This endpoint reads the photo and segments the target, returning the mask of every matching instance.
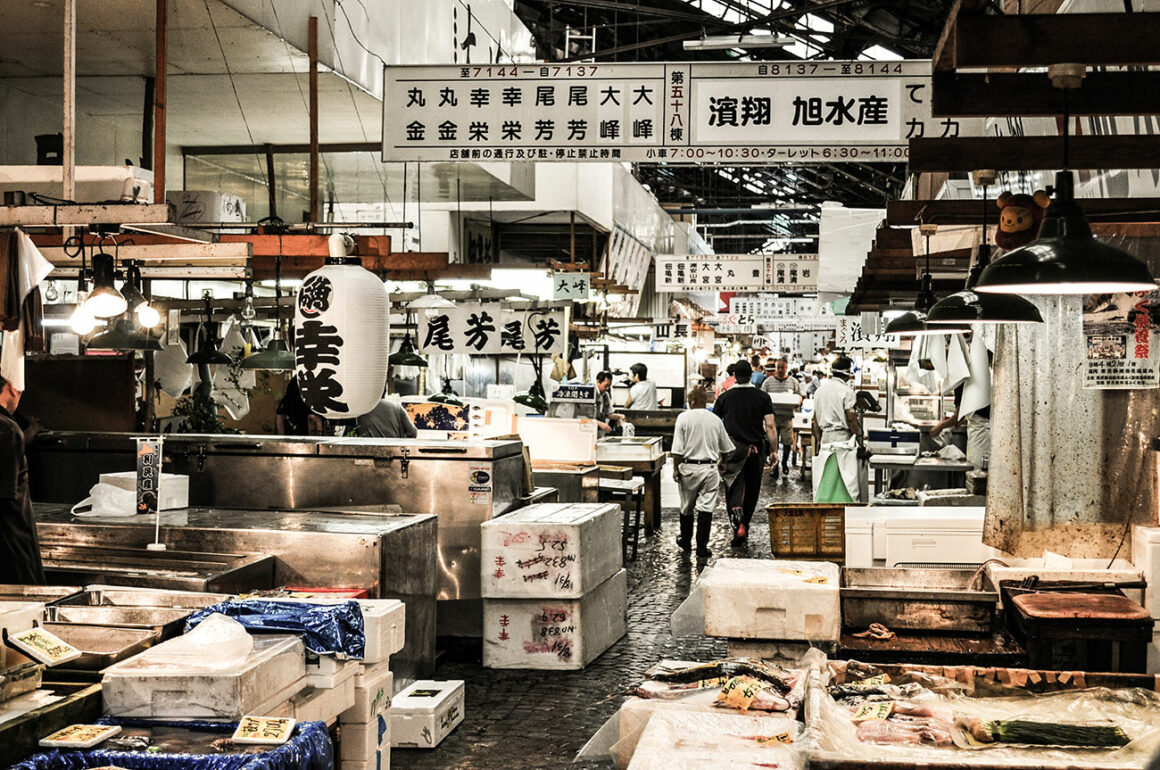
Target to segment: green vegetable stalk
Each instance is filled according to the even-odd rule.
[[[1119,726],[1110,724],[1070,723],[1053,723],[1019,719],[1001,720],[986,722],[977,719],[970,722],[969,728],[974,738],[983,743],[997,743],[1089,747],[1122,747],[1130,742],[1130,738]]]

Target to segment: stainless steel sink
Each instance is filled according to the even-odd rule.
[[[896,631],[933,631],[978,634],[990,633],[994,627],[998,603],[998,592],[985,575],[979,575],[972,587],[967,588],[976,573],[972,570],[944,569],[843,568],[840,593],[844,631],[863,631],[872,623],[881,623]]]

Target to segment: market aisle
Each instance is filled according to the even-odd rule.
[[[688,593],[696,574],[696,561],[681,553],[675,543],[677,511],[665,508],[661,535],[642,540],[638,561],[629,564],[628,634],[585,670],[576,672],[502,671],[484,669],[477,661],[440,664],[435,679],[466,679],[466,721],[434,751],[392,750],[392,766],[401,770],[491,769],[532,770],[566,766],[588,739],[618,708],[624,689],[638,679],[642,672],[661,658],[707,659],[725,654],[725,642],[703,636],[672,638],[668,619]],[[790,483],[764,482],[760,507],[754,519],[748,555],[755,558],[771,558],[764,506],[773,501],[810,501],[811,488],[793,469]],[[715,558],[744,556],[746,552],[731,552],[728,548],[727,518],[722,504],[714,520],[714,532],[710,546]],[[576,768],[603,768],[612,766],[594,762],[576,764]]]

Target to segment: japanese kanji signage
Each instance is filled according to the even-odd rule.
[[[780,163],[906,161],[909,138],[958,136],[958,122],[931,117],[931,63],[927,60],[881,62],[834,62],[543,64],[460,66],[388,66],[385,73],[383,161],[526,160],[553,161],[628,161]]]
[[[788,292],[800,292],[817,290],[817,255],[714,254],[701,256],[659,255],[657,261],[656,291],[661,292],[704,291],[749,291],[758,290]]]
[[[596,389],[595,385],[572,384],[565,384],[559,386],[552,394],[552,402],[565,402],[589,404],[595,404],[596,400]]]
[[[559,308],[534,310],[510,309],[494,303],[467,303],[440,310],[436,315],[419,318],[419,349],[423,354],[446,353],[477,355],[496,354],[564,353],[567,333],[564,310]]]
[[[751,335],[757,333],[757,318],[752,315],[732,313],[728,314],[718,314],[708,318],[708,322],[716,327],[717,334],[738,334]]]
[[[553,299],[557,300],[580,301],[588,301],[590,289],[590,274],[582,272],[554,272],[552,276],[553,286]]]
[[[900,337],[895,334],[886,334],[870,333],[864,330],[861,316],[838,316],[835,335],[835,347],[844,350],[868,350],[880,348],[897,348],[900,343]]]
[[[1086,296],[1082,326],[1085,348],[1084,389],[1135,389],[1160,387],[1160,353],[1157,349],[1155,315],[1160,315],[1160,292],[1142,292],[1135,294],[1095,294]]]
[[[687,339],[692,336],[692,329],[691,324],[687,319],[681,318],[672,318],[666,323],[659,323],[654,326],[654,331],[653,336],[655,340],[678,340]]]
[[[136,514],[156,514],[159,509],[163,437],[158,436],[154,438],[137,438],[137,463]]]

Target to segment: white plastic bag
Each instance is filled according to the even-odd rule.
[[[240,622],[221,613],[214,612],[185,635],[171,640],[164,645],[164,652],[168,659],[186,666],[198,666],[216,669],[226,669],[241,665],[253,651],[253,638]]]
[[[136,491],[132,489],[125,489],[105,483],[99,483],[90,488],[90,495],[72,507],[71,512],[78,517],[98,517],[102,516],[125,517],[136,515]]]

